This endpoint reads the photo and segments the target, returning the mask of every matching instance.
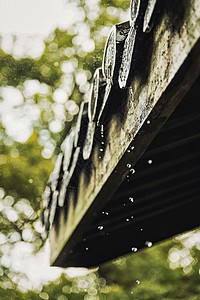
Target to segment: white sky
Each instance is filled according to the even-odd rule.
[[[75,15],[74,10],[69,8],[66,3],[66,0],[0,0],[0,34],[40,34],[45,35],[51,32],[58,25],[66,27],[67,25],[71,23],[72,19],[74,20]]]

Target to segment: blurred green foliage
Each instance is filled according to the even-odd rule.
[[[200,299],[199,277],[200,263],[200,246],[197,239],[199,232],[192,233],[193,241],[186,245],[187,238],[172,240],[117,260],[103,265],[97,272],[71,279],[64,274],[56,281],[47,285],[36,291],[21,291],[19,281],[12,278],[23,276],[13,269],[12,265],[6,264],[4,258],[16,243],[23,242],[33,245],[36,252],[42,246],[41,232],[36,230],[40,207],[41,196],[50,173],[53,169],[56,155],[59,153],[62,142],[76,120],[76,115],[71,108],[73,103],[80,104],[83,99],[87,98],[93,72],[101,65],[104,46],[110,27],[117,22],[125,21],[124,17],[128,15],[129,1],[121,0],[102,0],[90,6],[90,1],[76,0],[77,5],[84,16],[80,22],[70,25],[66,30],[56,29],[46,40],[43,54],[38,59],[26,58],[17,59],[11,54],[7,54],[0,48],[0,84],[2,88],[10,86],[20,91],[23,96],[23,102],[11,109],[20,109],[24,115],[28,104],[39,111],[39,116],[32,121],[32,129],[29,139],[23,143],[19,141],[17,137],[9,133],[8,124],[3,121],[3,113],[0,117],[0,145],[1,149],[0,158],[0,196],[1,200],[0,213],[0,227],[2,236],[0,236],[0,299],[46,299],[69,300],[82,299],[87,300],[98,299],[121,300],[132,299],[137,300],[154,299],[184,299],[195,300]],[[39,90],[31,95],[27,95],[25,86],[28,80],[40,85],[45,91]],[[61,90],[66,93],[66,101],[55,101],[55,92]],[[52,121],[58,121],[62,128],[56,131],[52,125]],[[3,98],[0,94],[0,104]],[[27,236],[27,229],[31,237]],[[83,37],[83,32],[88,34]]]

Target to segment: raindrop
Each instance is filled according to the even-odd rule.
[[[128,148],[127,152],[130,153],[130,150]]]
[[[33,183],[33,179],[30,178],[29,181],[29,183]]]
[[[109,215],[109,213],[107,212],[102,211],[102,214]]]
[[[102,140],[101,144],[104,145],[104,142]]]
[[[99,159],[101,159],[101,156],[99,156]]]
[[[87,247],[84,249],[87,251],[90,249]]]
[[[99,226],[98,227],[99,230],[103,230],[104,227],[101,225]]]
[[[129,197],[129,201],[134,202],[134,201],[133,197]]]
[[[84,238],[83,240],[85,243],[86,239],[86,238]]]
[[[139,230],[143,231],[145,229],[142,228]]]
[[[131,164],[127,164],[127,167],[130,168],[131,168]]]
[[[129,175],[125,176],[128,178],[129,178]]]
[[[140,282],[139,280],[138,280],[136,280],[136,284],[138,284],[139,286]]]
[[[147,242],[146,240],[145,245],[150,248],[151,246],[152,248],[152,242],[148,241]]]
[[[103,152],[103,148],[100,148],[100,151]]]
[[[150,159],[148,160],[148,164],[152,164],[153,161]]]
[[[149,125],[150,124],[150,120],[147,120],[147,124]]]
[[[131,220],[127,218],[126,221],[129,222]]]
[[[132,145],[131,150],[134,150],[135,147],[133,146]]]
[[[131,216],[131,219],[135,218],[133,217],[135,216]]]
[[[131,250],[133,252],[137,252],[138,249],[136,247],[132,247]]]
[[[135,172],[135,169],[131,169],[130,172],[132,174],[136,173]]]

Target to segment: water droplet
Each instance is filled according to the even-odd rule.
[[[100,148],[100,151],[103,152],[104,151],[103,148]]]
[[[130,153],[130,150],[128,148],[127,152]]]
[[[109,213],[104,211],[102,211],[102,214],[109,215]]]
[[[146,240],[145,245],[150,248],[150,246],[151,248],[153,244],[151,243],[153,242],[147,241]]]
[[[139,286],[140,282],[139,280],[138,280],[136,280],[136,284],[138,284]]]
[[[127,164],[127,167],[130,168],[131,168],[131,164]]]
[[[127,218],[126,221],[129,222],[131,220]]]
[[[135,147],[133,146],[132,145],[131,150],[134,150]]]
[[[85,243],[86,239],[86,238],[84,238],[83,240]]]
[[[102,140],[101,144],[104,145],[104,142]]]
[[[133,252],[137,252],[138,249],[136,247],[132,247],[131,250]]]
[[[90,249],[87,247],[84,249],[87,251]]]
[[[135,172],[135,169],[131,169],[130,172],[132,174],[136,173]]]
[[[145,229],[142,228],[139,230],[143,231]]]
[[[99,159],[101,159],[101,156],[99,156]]]
[[[104,227],[101,225],[99,226],[98,227],[99,230],[103,230]]]
[[[134,201],[133,197],[129,197],[129,201],[134,202]]]
[[[33,183],[33,179],[30,178],[29,181],[29,183]]]
[[[148,164],[152,164],[153,161],[150,159],[148,160]]]
[[[131,216],[131,219],[135,218],[133,217],[135,216]]]
[[[125,202],[123,205],[124,206],[126,206]]]
[[[128,178],[129,178],[129,175],[125,176]]]
[[[150,120],[147,120],[147,124],[149,125],[150,124]]]

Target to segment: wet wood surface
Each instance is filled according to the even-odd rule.
[[[101,210],[109,201],[113,200],[113,195],[119,187],[134,171],[134,166],[159,131],[200,74],[200,4],[199,0],[177,1],[168,5],[162,10],[150,33],[143,33],[137,43],[134,52],[134,62],[131,66],[130,82],[127,88],[123,89],[113,86],[110,95],[110,105],[106,112],[106,123],[101,129],[101,133],[96,132],[92,153],[86,164],[81,165],[77,173],[77,185],[75,191],[68,193],[68,207],[62,206],[59,210],[56,221],[49,233],[51,252],[51,264],[62,267],[73,249],[83,237],[85,231],[95,219],[97,211]]]

